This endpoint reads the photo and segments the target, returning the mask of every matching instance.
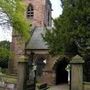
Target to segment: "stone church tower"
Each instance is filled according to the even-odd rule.
[[[52,81],[53,79],[51,79],[53,74],[52,73],[52,71],[50,69],[50,65],[51,61],[50,63],[51,58],[48,52],[48,47],[44,41],[41,34],[45,34],[45,30],[46,28],[51,29],[52,25],[52,12],[51,14],[52,10],[52,6],[50,0],[25,0],[27,7],[26,14],[27,20],[30,20],[31,21],[32,31],[31,39],[27,42],[27,44],[25,48],[25,50],[27,54],[26,54],[28,57],[29,62],[31,61],[33,64],[37,66],[36,72],[37,74],[37,80],[39,80],[41,82],[53,83],[53,81]],[[48,72],[51,72],[51,73],[48,74]],[[48,75],[46,75],[47,73]],[[46,77],[47,76],[49,77]]]
[[[52,6],[50,0],[24,0],[24,2],[25,2],[27,7],[26,14],[27,19],[31,21],[32,22],[32,26],[42,27],[47,26],[49,26],[50,27],[52,23],[50,22],[52,22],[51,18],[52,20],[51,16],[51,12],[52,8],[51,9]]]
[[[40,36],[39,40],[37,41],[39,42],[34,42],[35,44],[34,43],[34,45],[28,45],[28,47],[32,48],[32,46],[33,46],[36,44],[37,46],[40,46],[41,49],[47,48],[46,47],[42,41],[40,38],[42,38],[41,37],[40,35],[42,31],[46,28],[44,27],[51,27],[52,25],[52,17],[50,16],[52,16],[51,12],[52,10],[51,6],[52,7],[50,0],[24,0],[24,2],[26,5],[26,7],[25,16],[30,23],[31,28],[32,26],[32,30],[31,30],[32,32],[35,27],[35,30],[34,30],[37,35],[37,37]],[[17,73],[18,65],[18,63],[17,63],[22,55],[23,56],[24,56],[25,48],[25,42],[21,42],[22,41],[20,35],[18,33],[14,32],[13,33],[12,40],[11,49],[13,54],[9,63],[9,72],[12,73]],[[41,43],[41,47],[40,45],[37,45],[36,43],[40,43]],[[35,47],[33,48],[37,48],[38,49],[39,47]],[[34,33],[32,36],[33,38]],[[33,41],[33,40],[34,39],[30,40]],[[20,41],[20,44],[19,42]]]

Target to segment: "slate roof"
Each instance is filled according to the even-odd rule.
[[[29,41],[26,46],[26,49],[48,49],[48,47],[44,41],[41,34],[44,34],[45,32],[45,28],[41,27],[37,27],[39,28],[35,28],[35,29],[30,40]]]

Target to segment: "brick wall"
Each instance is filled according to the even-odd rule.
[[[51,4],[47,2],[49,1],[47,0],[24,0],[24,3],[25,1],[27,8],[29,4],[32,4],[34,8],[34,17],[31,19],[33,20],[29,19],[28,20],[32,21],[32,25],[35,26],[39,27],[48,26],[48,23],[52,23],[51,22]],[[50,14],[49,18],[50,16],[50,21],[48,22],[48,13]]]
[[[18,62],[20,59],[20,57],[24,55],[25,43],[22,39],[20,35],[14,31],[13,32],[12,38],[11,49],[11,56],[8,67],[9,71],[9,73],[11,73],[16,74],[17,72],[18,66]]]

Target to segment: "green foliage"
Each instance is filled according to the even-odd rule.
[[[6,41],[2,41],[1,43],[0,41],[0,67],[6,68],[8,65],[8,61],[10,57],[10,42]]]
[[[6,13],[10,20],[11,25],[13,28],[15,30],[19,32],[20,35],[21,33],[21,37],[22,36],[26,39],[30,38],[29,37],[29,31],[30,27],[28,22],[27,21],[25,17],[25,9],[26,9],[24,4],[23,1],[24,0],[0,0],[0,6],[2,9],[4,13]]]
[[[44,39],[47,43],[49,47],[51,53],[54,54],[60,54],[60,52],[65,52],[67,48],[70,49],[71,49],[70,51],[71,53],[74,48],[74,50],[76,51],[73,51],[74,52],[77,52],[77,50],[75,50],[76,49],[77,49],[77,46],[75,45],[74,41],[77,41],[83,39],[81,40],[86,41],[83,43],[87,43],[87,41],[90,46],[90,41],[89,43],[90,39],[90,1],[88,0],[61,0],[62,2],[62,6],[63,10],[62,15],[61,15],[56,19],[54,21],[54,26],[55,26],[52,31],[47,30],[46,34],[44,38]],[[74,42],[74,45],[71,44],[73,44]]]
[[[0,56],[1,58],[5,57],[9,57],[9,53],[10,53],[8,49],[4,48],[1,48],[0,46]]]
[[[6,49],[10,50],[10,42],[8,41],[1,41],[0,44],[0,48],[8,48]]]

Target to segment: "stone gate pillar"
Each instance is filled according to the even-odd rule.
[[[71,84],[70,89],[73,90],[83,90],[83,66],[84,60],[82,59],[83,58],[78,55],[74,56],[76,57],[73,57],[70,63],[71,65]]]
[[[24,58],[18,62],[18,71],[17,78],[18,76],[17,85],[17,89],[15,90],[26,90],[24,89],[26,85],[26,80],[27,74],[26,76],[27,72],[26,74],[27,66],[28,63],[27,60],[25,60]]]

